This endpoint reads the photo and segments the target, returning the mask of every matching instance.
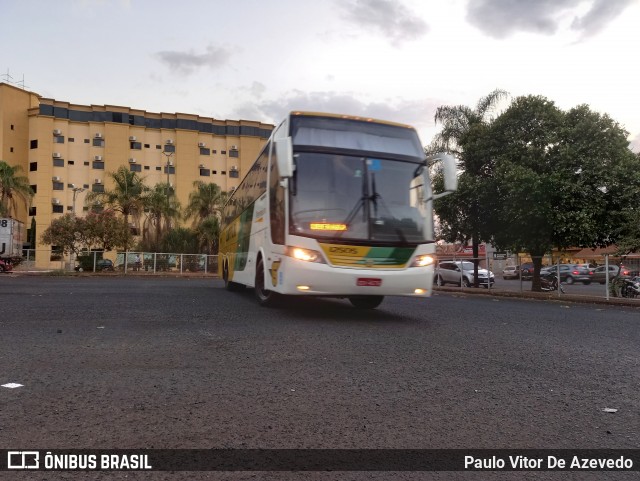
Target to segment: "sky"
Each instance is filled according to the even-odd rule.
[[[152,112],[187,113],[220,119],[253,120],[277,124],[292,110],[305,110],[373,117],[414,125],[426,146],[440,129],[433,117],[439,105],[475,107],[479,99],[496,89],[506,90],[512,98],[523,95],[543,95],[564,110],[583,104],[614,119],[628,131],[632,149],[640,152],[640,69],[637,65],[640,42],[640,0],[180,0],[0,0],[0,81],[17,83],[45,97],[81,105],[119,105]]]

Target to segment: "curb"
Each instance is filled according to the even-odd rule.
[[[622,298],[613,298],[607,299],[603,297],[585,296],[565,294],[558,296],[557,292],[510,291],[506,291],[497,289],[446,287],[434,287],[434,292],[441,292],[454,293],[464,295],[476,295],[492,297],[497,297],[561,302],[591,304],[611,306],[619,306],[635,308],[640,308],[640,299],[635,300]]]

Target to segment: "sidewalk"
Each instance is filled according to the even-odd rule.
[[[636,299],[620,298],[610,297],[608,301],[604,296],[597,296],[566,294],[562,294],[558,295],[558,291],[550,292],[516,291],[510,291],[493,288],[489,289],[483,288],[438,287],[434,287],[434,292],[439,292],[456,293],[462,296],[473,295],[481,295],[494,297],[517,298],[537,300],[552,301],[563,303],[582,303],[613,306],[623,306],[636,308],[640,308],[640,298]]]

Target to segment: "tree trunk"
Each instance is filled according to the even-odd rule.
[[[542,265],[542,260],[543,254],[536,254],[532,253],[531,256],[534,269],[532,280],[532,291],[539,292],[541,291],[540,272]]]

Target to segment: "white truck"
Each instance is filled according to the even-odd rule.
[[[22,259],[22,249],[25,238],[25,231],[24,224],[16,219],[8,218],[0,218],[0,271],[11,271],[13,264]]]

